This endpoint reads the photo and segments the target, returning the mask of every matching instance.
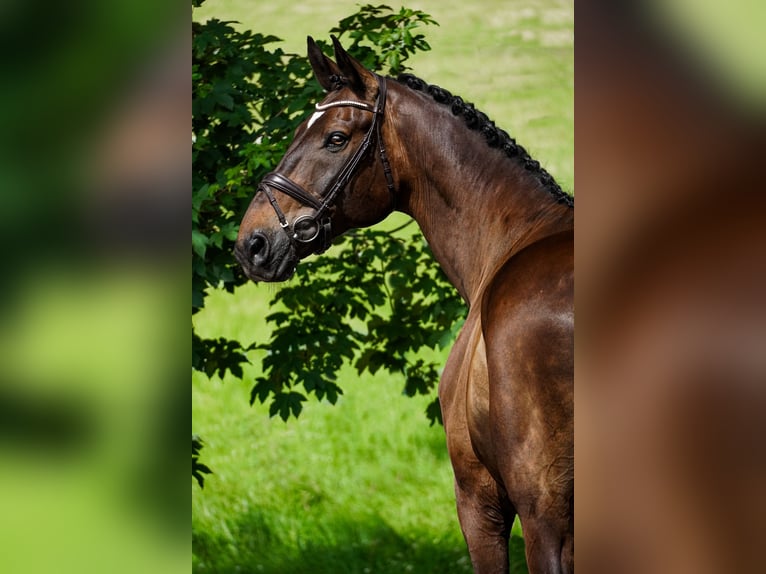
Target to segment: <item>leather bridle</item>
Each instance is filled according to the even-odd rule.
[[[349,183],[356,173],[359,165],[370,149],[374,138],[377,138],[379,153],[392,203],[395,197],[395,189],[391,169],[380,132],[380,126],[384,117],[387,87],[385,78],[376,75],[379,91],[374,107],[364,102],[349,100],[343,100],[315,106],[319,112],[334,107],[355,107],[373,113],[373,120],[359,147],[342,167],[327,191],[318,197],[308,192],[302,187],[285,176],[275,171],[266,175],[259,185],[258,191],[263,191],[273,208],[281,226],[292,241],[303,244],[307,244],[319,239],[318,253],[324,252],[331,245],[331,221],[328,211],[333,205],[338,195]],[[313,214],[305,214],[298,217],[290,224],[277,202],[271,190],[273,188],[316,210]]]

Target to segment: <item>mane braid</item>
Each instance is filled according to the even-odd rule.
[[[473,104],[464,102],[459,96],[454,96],[448,91],[435,85],[430,85],[413,75],[405,73],[398,76],[397,81],[411,89],[429,94],[436,102],[449,107],[455,116],[461,116],[469,128],[482,134],[490,147],[500,149],[509,157],[519,162],[527,171],[536,176],[540,183],[554,198],[559,203],[574,207],[574,197],[564,192],[551,175],[535,160],[530,156],[523,146],[519,144],[505,131],[497,127],[483,112],[476,110]]]

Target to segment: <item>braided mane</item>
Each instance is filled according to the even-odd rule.
[[[413,75],[407,73],[399,75],[397,80],[411,89],[429,94],[438,103],[449,106],[454,116],[461,116],[469,128],[482,134],[490,147],[500,149],[510,158],[517,160],[527,171],[536,176],[541,185],[554,197],[557,202],[574,207],[574,198],[565,192],[561,188],[551,175],[535,160],[530,156],[523,146],[519,144],[505,131],[497,127],[483,112],[476,110],[473,104],[465,102],[458,96],[454,96],[448,91],[435,85],[430,85]]]

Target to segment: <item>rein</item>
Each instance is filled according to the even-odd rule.
[[[373,113],[373,120],[359,147],[341,168],[329,189],[318,198],[287,177],[275,171],[266,175],[259,185],[258,191],[263,191],[275,212],[281,226],[287,234],[291,241],[305,244],[310,243],[319,238],[320,244],[317,253],[323,253],[331,245],[331,220],[327,212],[333,205],[338,195],[349,183],[356,173],[359,165],[369,150],[375,137],[378,141],[379,153],[392,203],[395,199],[395,190],[391,168],[380,132],[380,126],[384,116],[387,89],[385,78],[376,75],[379,91],[374,108],[367,103],[350,100],[343,100],[315,106],[317,111],[323,111],[335,107],[355,107]],[[298,216],[291,225],[272,194],[271,187],[316,210],[315,213]]]

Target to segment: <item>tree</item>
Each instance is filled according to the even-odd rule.
[[[269,304],[276,310],[266,318],[274,327],[270,341],[244,348],[239,342],[223,338],[203,339],[192,330],[192,369],[222,376],[228,371],[240,379],[253,347],[270,350],[263,362],[263,374],[254,381],[250,401],[270,402],[270,413],[285,419],[299,415],[308,394],[334,403],[342,392],[335,375],[343,362],[351,362],[359,372],[384,370],[404,374],[406,394],[431,393],[437,383],[439,366],[416,357],[420,348],[450,345],[465,314],[464,305],[433,259],[424,240],[412,227],[404,226],[391,233],[369,228],[349,233],[327,255],[306,259],[298,268],[296,280],[281,288]],[[193,66],[192,315],[203,308],[207,290],[221,288],[231,291],[246,280],[231,254],[240,219],[256,189],[258,181],[275,167],[290,142],[295,129],[322,94],[304,55],[288,54],[278,47],[279,38],[235,29],[231,23],[213,19],[203,23],[193,22]],[[395,76],[406,69],[405,62],[415,51],[431,49],[417,27],[436,23],[427,13],[402,7],[397,13],[387,6],[365,5],[331,31],[343,41],[348,51],[370,68]],[[432,422],[441,419],[436,398],[426,410]],[[200,445],[193,442],[193,455],[198,456]],[[320,43],[329,55],[329,44]],[[195,7],[205,0],[192,0]]]

